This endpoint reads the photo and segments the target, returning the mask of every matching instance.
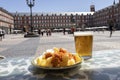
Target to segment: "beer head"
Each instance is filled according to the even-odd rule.
[[[74,32],[74,36],[90,36],[94,34],[91,32]]]

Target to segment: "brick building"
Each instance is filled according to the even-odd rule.
[[[87,27],[95,27],[104,26],[108,26],[109,22],[112,21],[116,27],[116,29],[120,29],[120,0],[119,1],[118,3],[113,2],[113,4],[109,6],[104,8],[97,11],[95,11],[95,5],[90,5],[90,12],[64,12],[48,13],[33,13],[33,27],[34,29],[43,28],[71,28],[73,24],[71,22],[71,18],[70,18],[72,14],[74,17],[75,21],[74,25],[78,28],[81,28],[83,24],[84,25]],[[30,13],[13,13],[14,17],[14,25],[15,29],[21,29],[25,26],[29,26],[30,24]]]
[[[6,33],[10,33],[10,30],[11,32],[14,27],[14,20],[13,15],[6,10],[0,7],[0,30],[4,30]]]
[[[74,26],[75,25],[76,27],[80,27],[82,24],[86,24],[88,26],[92,26],[92,16],[94,12],[59,12],[61,13],[58,12],[54,13],[33,13],[33,18],[32,16],[33,23],[32,21],[34,29],[37,28],[35,29],[40,28],[69,28],[73,25],[72,21],[71,23],[71,16],[72,14],[75,20]],[[30,14],[28,13],[15,13],[14,16],[15,25],[14,23],[15,28],[20,29],[24,27],[25,26],[26,26],[30,25],[31,21],[30,20]]]
[[[116,4],[114,0],[113,5],[111,5],[100,10],[96,11],[95,12],[93,15],[93,26],[108,26],[109,22],[112,21],[116,27],[116,29],[120,29],[120,0],[119,0],[118,4],[117,2]]]

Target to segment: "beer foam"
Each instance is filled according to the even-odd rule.
[[[93,33],[91,32],[74,32],[74,36],[86,36],[93,35]]]

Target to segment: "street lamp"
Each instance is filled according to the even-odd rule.
[[[25,37],[39,37],[39,35],[35,33],[33,33],[33,29],[32,20],[32,7],[34,6],[35,0],[26,0],[27,4],[30,8],[30,14],[31,22],[30,26],[31,30],[29,34],[29,31],[28,33],[23,36]]]
[[[70,19],[71,19],[71,23],[75,23],[75,18],[73,14],[71,14]]]
[[[32,8],[34,5],[35,0],[26,0],[27,4],[30,8],[30,13],[31,23],[30,28],[31,26],[31,32],[33,32],[33,28],[32,21]]]
[[[73,14],[71,14],[70,19],[71,23],[73,27],[71,28],[72,32],[73,34],[75,30],[75,29],[74,25],[75,27],[75,18]]]

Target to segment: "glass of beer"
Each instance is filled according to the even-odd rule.
[[[92,57],[92,50],[93,38],[93,34],[90,32],[74,32],[74,36],[75,46],[76,52],[78,55],[83,57],[84,59],[88,59]]]

